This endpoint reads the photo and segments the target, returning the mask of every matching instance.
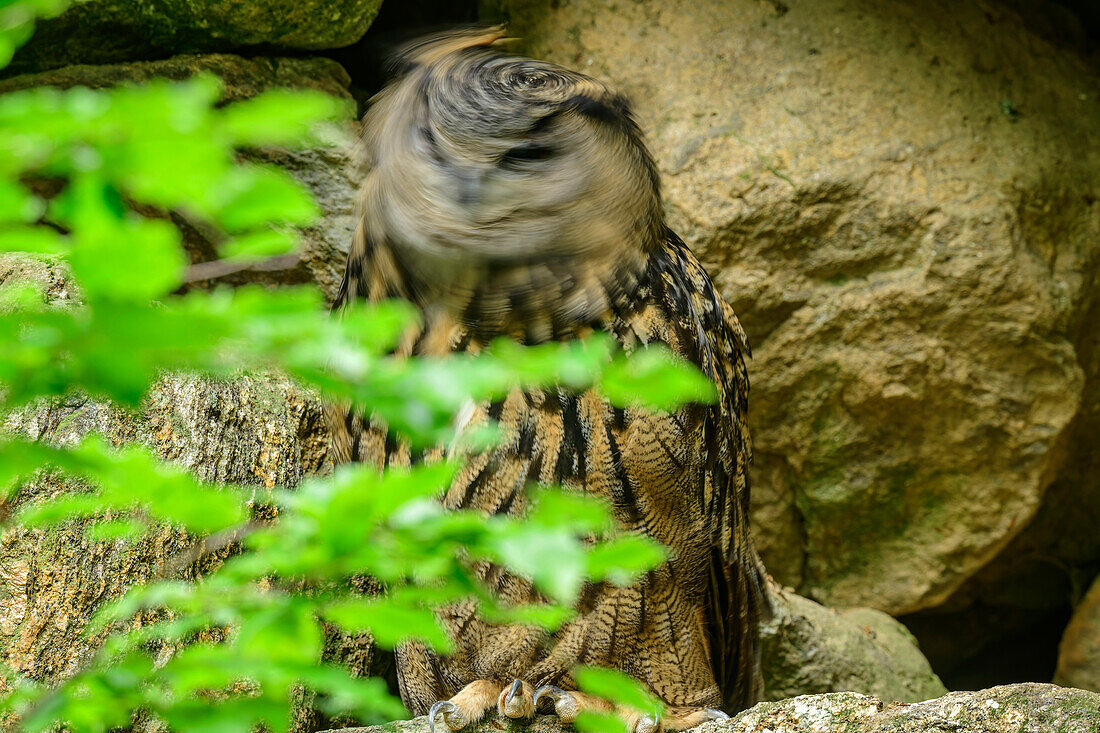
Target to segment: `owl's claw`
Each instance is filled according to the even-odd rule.
[[[715,708],[705,708],[703,712],[708,716],[707,719],[712,721],[715,720],[725,720],[731,717],[723,711]]]
[[[572,694],[552,685],[547,684],[540,687],[535,691],[533,703],[536,710],[541,699],[545,697],[553,701],[555,712],[563,723],[572,723],[576,718],[578,711],[578,705]]]
[[[520,679],[516,679],[508,688],[501,692],[498,701],[498,711],[501,716],[513,719],[527,718],[533,716],[536,707],[533,701],[529,686],[525,685]]]
[[[466,726],[469,722],[456,705],[448,701],[438,701],[430,707],[429,716],[429,728],[431,733],[436,733],[436,721],[437,715],[441,715],[443,724],[446,731],[456,731],[461,729]]]

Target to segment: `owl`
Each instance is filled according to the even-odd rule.
[[[432,36],[409,45],[398,57],[396,79],[374,98],[364,119],[358,223],[335,308],[355,299],[404,298],[420,308],[423,324],[402,348],[406,354],[431,355],[477,350],[501,335],[525,344],[576,339],[597,330],[610,333],[627,351],[659,342],[699,368],[718,388],[714,405],[690,404],[670,413],[614,407],[595,391],[515,390],[502,400],[477,406],[467,425],[497,420],[505,437],[498,446],[470,458],[441,499],[447,508],[522,515],[528,483],[557,484],[604,498],[622,530],[649,536],[670,548],[668,560],[627,587],[591,582],[581,590],[574,619],[554,632],[526,626],[492,625],[479,618],[472,603],[450,606],[439,613],[455,647],[446,657],[414,641],[396,650],[397,682],[403,702],[415,714],[429,713],[432,729],[458,730],[492,713],[519,720],[550,709],[567,723],[583,710],[606,710],[606,702],[577,691],[572,671],[580,664],[616,668],[639,680],[668,705],[660,720],[635,714],[628,721],[636,733],[684,729],[750,706],[760,696],[758,621],[767,611],[763,569],[748,534],[750,439],[747,427],[747,339],[734,313],[688,248],[664,223],[657,170],[626,98],[602,82],[564,68],[501,51],[502,28],[480,28]],[[336,461],[407,466],[415,457],[369,418],[333,406],[328,413]],[[529,582],[487,562],[474,571],[506,603],[536,602],[538,595]]]

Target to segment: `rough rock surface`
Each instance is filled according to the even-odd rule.
[[[328,470],[328,443],[318,402],[314,397],[285,378],[273,375],[241,377],[230,382],[170,375],[154,387],[142,410],[134,414],[79,396],[3,416],[0,429],[35,440],[69,446],[94,431],[116,446],[136,441],[148,445],[160,456],[188,467],[205,480],[263,486],[294,485],[305,476]],[[91,614],[131,585],[162,575],[167,560],[190,545],[190,541],[181,531],[165,528],[140,542],[93,542],[85,537],[81,523],[74,521],[53,530],[27,529],[13,524],[0,537],[0,660],[16,672],[36,680],[56,681],[74,673],[98,647],[99,638],[87,639],[81,634]],[[0,255],[0,289],[23,281],[42,285],[48,302],[61,308],[76,301],[62,264],[13,255]],[[24,485],[12,507],[81,487],[47,473]]]
[[[197,3],[186,0],[90,0],[73,4],[67,11],[55,18],[39,22],[33,39],[17,53],[6,73],[42,70],[77,63],[99,63],[156,58],[187,51],[218,51],[260,45],[290,49],[323,49],[345,46],[359,40],[376,16],[382,0],[224,0]]]
[[[832,606],[869,605],[896,614],[939,605],[999,553],[1037,513],[1049,485],[1085,462],[1096,433],[1094,401],[1098,373],[1094,332],[1100,263],[1100,87],[1096,71],[1080,57],[1033,34],[1026,20],[1010,9],[984,3],[919,2],[887,7],[871,1],[759,2],[752,0],[677,0],[656,4],[505,0],[490,4],[526,42],[524,51],[611,80],[631,97],[661,168],[670,221],[702,258],[745,323],[754,349],[752,419],[756,448],[755,533],[771,573],[803,594]],[[1082,473],[1069,506],[1100,503],[1100,473]]]
[[[1093,733],[1100,728],[1100,694],[1043,684],[1016,684],[975,692],[957,692],[920,703],[896,703],[854,693],[837,693],[796,697],[779,702],[762,703],[726,721],[706,723],[694,729],[699,733],[943,733],[950,731],[974,733]],[[402,733],[427,733],[428,725],[426,716],[383,726],[344,729],[344,733],[381,733],[392,730]],[[536,733],[556,733],[565,729],[551,716],[541,716],[523,729]],[[494,733],[500,730],[492,719],[471,729],[469,733]]]
[[[761,626],[764,700],[776,701],[799,695],[840,691],[852,691],[875,696],[884,700],[911,702],[937,697],[948,692],[918,648],[916,641],[903,625],[883,612],[868,608],[830,609],[785,590],[773,588],[771,592],[775,613],[772,619]]]
[[[62,445],[73,444],[94,431],[115,445],[139,441],[149,446],[161,457],[185,465],[205,480],[264,486],[292,485],[327,466],[328,447],[318,402],[284,377],[243,377],[227,383],[195,377],[168,377],[154,387],[142,411],[135,415],[80,397],[6,416],[0,427],[16,435]],[[135,583],[161,576],[170,557],[191,545],[185,533],[167,527],[139,542],[94,542],[84,536],[83,523],[75,521],[51,530],[28,529],[15,525],[0,535],[0,658],[9,668],[35,680],[55,681],[73,674],[98,647],[99,638],[86,639],[81,632],[94,611]],[[12,507],[80,488],[48,473],[24,485]]]
[[[1057,684],[1100,692],[1100,579],[1097,579],[1077,607],[1071,620],[1065,630],[1059,649],[1058,665],[1055,678]]]
[[[223,101],[228,102],[249,98],[267,89],[281,87],[319,90],[348,101],[352,110],[348,75],[338,63],[326,58],[245,58],[230,54],[179,55],[163,61],[100,65],[77,65],[35,74],[26,74],[0,81],[0,93],[38,86],[104,88],[128,82],[143,82],[159,77],[181,81],[204,71],[216,74],[223,82]],[[216,282],[317,283],[330,302],[338,289],[354,227],[352,209],[356,186],[346,148],[335,146],[295,151],[272,148],[249,151],[250,159],[278,164],[288,170],[311,190],[324,213],[318,223],[303,230],[298,262],[280,263],[271,269],[250,269],[220,277]],[[184,244],[194,262],[203,262],[217,258],[213,242],[198,229],[177,216],[176,222],[184,233]],[[214,281],[199,281],[197,286],[212,285]]]

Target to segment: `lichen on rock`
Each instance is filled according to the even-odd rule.
[[[693,730],[697,733],[944,733],[948,731],[971,733],[1092,733],[1100,728],[1100,694],[1046,684],[1027,683],[997,687],[977,692],[953,692],[938,698],[916,703],[887,702],[876,697],[847,692],[799,696],[776,702],[763,702],[727,720],[704,723]],[[427,733],[428,718],[422,717],[383,726],[343,729],[345,733],[381,733],[394,730],[398,733]],[[535,733],[556,733],[568,729],[551,716],[540,716],[531,725],[514,728]],[[492,733],[501,729],[491,717],[470,729],[468,733]]]

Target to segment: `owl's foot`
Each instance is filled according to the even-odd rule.
[[[528,684],[516,678],[512,684],[501,691],[497,699],[497,709],[501,718],[520,719],[529,719],[535,714],[534,689]]]
[[[707,721],[727,719],[729,716],[720,710],[712,708],[674,707],[666,709],[663,715],[658,718],[621,707],[616,711],[624,719],[632,733],[658,733],[687,730]],[[555,712],[563,723],[572,723],[580,712],[585,711],[609,712],[615,709],[605,700],[576,691],[566,691],[551,685],[545,685],[536,690],[533,701],[536,708],[544,698],[553,702]]]
[[[611,712],[614,708],[604,699],[576,691],[566,691],[552,685],[544,685],[536,689],[533,702],[536,709],[541,701],[545,699],[553,702],[554,711],[561,721],[568,724],[573,722],[581,711]]]
[[[433,704],[428,714],[430,733],[436,733],[437,724],[442,729],[441,733],[448,733],[459,730],[479,720],[493,705],[501,694],[502,685],[488,680],[476,680],[466,686],[447,701],[439,701]]]

